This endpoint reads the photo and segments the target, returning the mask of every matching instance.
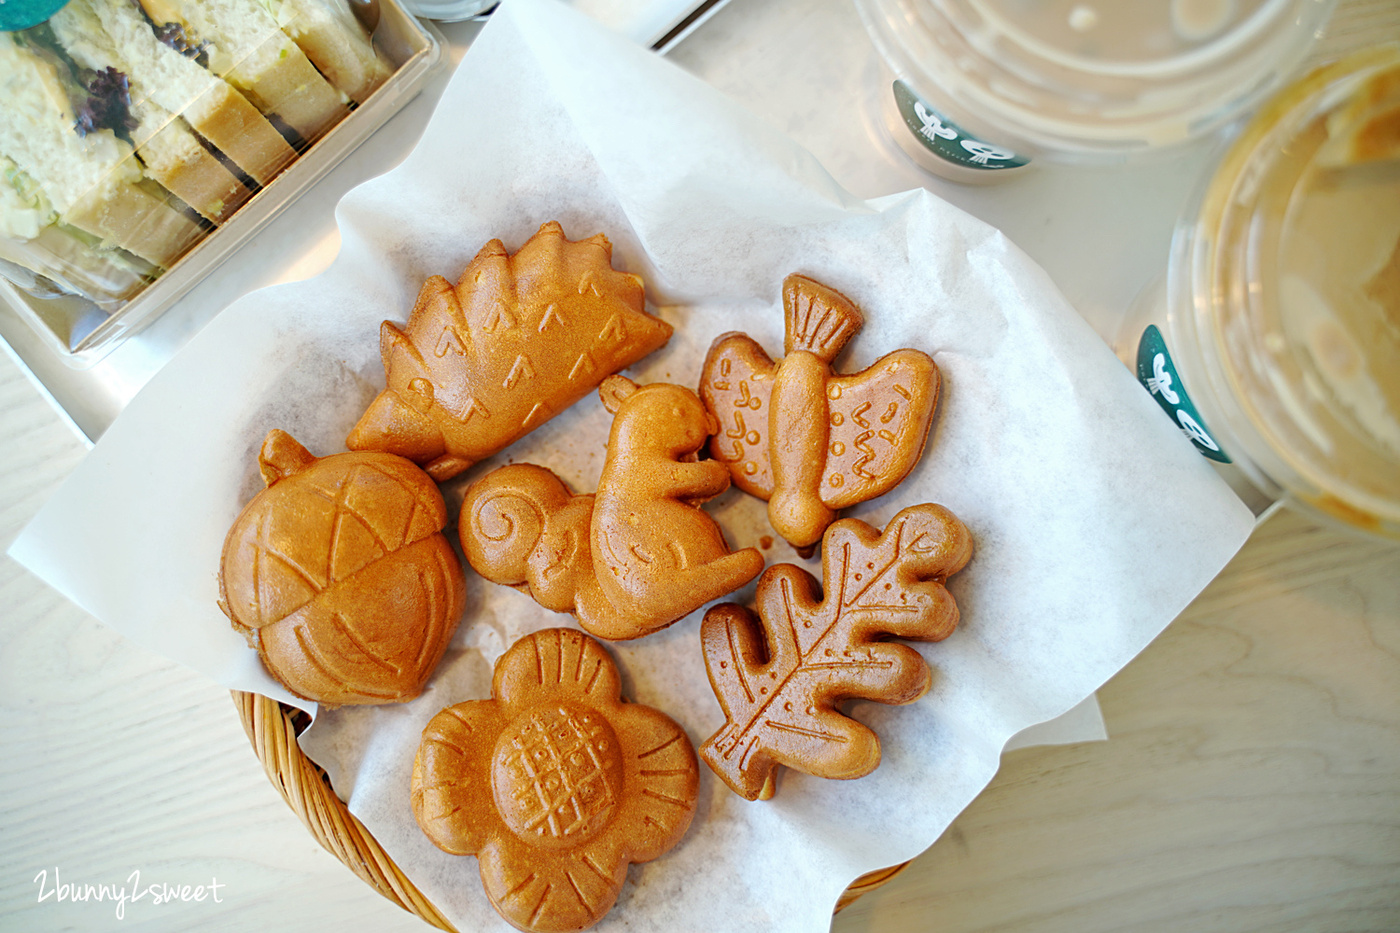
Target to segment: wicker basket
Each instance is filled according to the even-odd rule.
[[[262,695],[236,691],[231,693],[250,741],[270,781],[319,843],[384,897],[440,929],[455,932],[455,928],[409,880],[367,830],[334,793],[326,773],[303,754],[295,737],[305,725],[305,715]],[[893,879],[908,863],[861,875],[843,892],[834,910],[839,911],[865,893]]]

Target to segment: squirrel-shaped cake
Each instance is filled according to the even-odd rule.
[[[524,589],[548,609],[573,612],[584,630],[608,640],[632,639],[656,631],[752,580],[763,569],[763,558],[755,547],[731,553],[718,525],[699,506],[729,486],[728,470],[718,462],[696,460],[695,455],[716,427],[693,391],[663,382],[639,387],[623,376],[610,376],[599,388],[605,407],[615,415],[597,494],[575,496],[555,474],[531,463],[506,466],[478,480],[465,495],[458,529],[468,562],[486,579]]]

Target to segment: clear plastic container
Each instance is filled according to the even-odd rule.
[[[890,72],[882,100],[895,140],[929,170],[963,181],[1004,177],[1036,161],[1117,162],[1135,153],[1166,148],[1207,134],[1250,110],[1286,80],[1307,53],[1335,4],[1333,0],[856,0],[860,13]]]
[[[1119,354],[1204,455],[1240,473],[1262,495],[1368,532],[1400,539],[1400,45],[1390,44],[1361,51],[1309,74],[1270,100],[1236,139],[1176,233],[1165,283],[1144,293],[1117,342]]]
[[[461,22],[486,14],[495,6],[498,0],[406,0],[406,5],[411,12],[420,17],[444,23]]]
[[[393,0],[372,5],[372,34],[345,0],[70,0],[46,21],[21,31],[0,33],[0,83],[6,100],[0,116],[0,299],[32,326],[59,357],[75,367],[90,365],[177,300],[416,94],[440,59],[440,42]]]

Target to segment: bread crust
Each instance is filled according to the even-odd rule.
[[[326,81],[256,0],[154,0],[142,3],[153,22],[166,22],[169,16],[190,34],[213,43],[209,56],[209,69],[245,92],[263,113],[274,114],[306,141],[315,139],[349,113],[340,94]]]
[[[223,164],[201,145],[185,121],[147,101],[133,105],[132,110],[141,120],[138,130],[144,138],[139,140],[136,151],[148,173],[207,219],[216,223],[224,221],[252,194]]]
[[[344,0],[284,0],[284,6],[291,14],[289,21],[283,23],[283,29],[302,50],[319,71],[337,88],[357,103],[363,103],[393,73],[389,63],[377,53],[370,39]]]

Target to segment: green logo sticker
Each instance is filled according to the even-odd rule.
[[[893,82],[893,92],[897,107],[907,127],[928,151],[953,164],[978,170],[1004,170],[1025,166],[1031,160],[1005,148],[992,145],[969,135],[922,100],[901,80]]]
[[[1233,462],[1207,430],[1203,419],[1187,394],[1159,329],[1154,325],[1148,325],[1140,340],[1137,355],[1137,376],[1165,412],[1172,417],[1184,433],[1205,457],[1222,463]]]

